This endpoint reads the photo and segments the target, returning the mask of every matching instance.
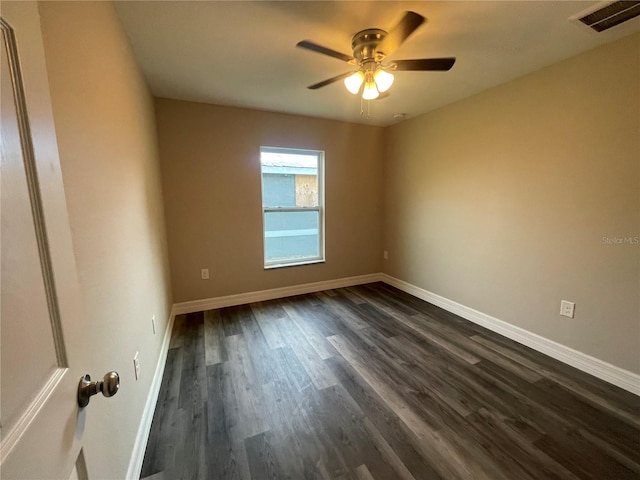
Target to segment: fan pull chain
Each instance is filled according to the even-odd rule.
[[[365,101],[361,96],[360,101],[361,99],[361,104],[360,115],[363,116],[368,119],[372,118],[370,110],[371,101],[370,100],[366,100],[367,104],[367,111],[365,116],[364,107],[364,103]]]

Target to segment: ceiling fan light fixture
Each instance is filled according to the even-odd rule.
[[[381,93],[386,92],[390,88],[394,81],[394,76],[380,67],[379,66],[374,75],[374,78],[377,89]]]
[[[371,100],[375,99],[379,96],[379,92],[376,86],[375,80],[371,79],[365,82],[364,89],[361,97],[365,100]]]
[[[359,92],[365,77],[362,71],[358,71],[345,78],[344,81],[345,86],[349,92],[355,95]]]
[[[296,46],[343,61],[354,67],[359,68],[357,72],[349,71],[320,82],[308,86],[309,89],[314,90],[342,80],[349,92],[355,95],[361,95],[361,99],[367,101],[388,96],[388,91],[394,83],[394,72],[399,71],[449,71],[456,61],[455,57],[396,60],[389,62],[388,57],[394,53],[427,19],[414,11],[405,11],[400,20],[391,30],[387,31],[377,28],[372,28],[360,31],[353,36],[351,44],[353,56],[342,53],[307,40],[300,41]],[[613,0],[621,3],[640,4],[640,0]]]

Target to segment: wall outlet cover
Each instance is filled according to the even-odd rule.
[[[565,316],[569,318],[574,318],[574,315],[575,303],[569,301],[563,300],[561,302],[560,315]]]

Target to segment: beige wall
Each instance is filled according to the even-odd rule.
[[[383,132],[381,128],[289,115],[163,99],[156,99],[156,108],[174,299],[181,302],[379,272],[381,267],[382,203],[382,148]],[[325,150],[326,244],[326,263],[267,270],[263,266],[262,227],[259,151],[260,145]],[[200,280],[200,268],[210,268],[211,280]]]
[[[634,35],[431,113],[392,127],[386,133],[386,198],[384,247],[391,253],[383,268],[386,273],[472,308],[631,371],[640,373],[640,245],[602,243],[604,238],[640,237],[640,35]],[[558,316],[562,298],[576,303],[575,319]]]
[[[121,374],[121,389],[114,398],[93,400],[87,410],[85,453],[91,478],[124,478],[158,358],[171,304],[170,285],[155,126],[153,99],[137,66],[111,4],[104,2],[44,2],[40,7],[52,101],[74,248],[86,315],[90,355],[85,370],[97,379],[112,368]],[[132,361],[135,351],[140,351],[141,379],[135,382]],[[151,315],[156,315],[157,335],[152,334]]]

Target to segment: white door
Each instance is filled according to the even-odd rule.
[[[76,273],[52,114],[37,3],[31,2],[1,2],[0,7],[2,38],[0,89],[1,93],[0,246],[1,252],[0,309],[0,475],[2,479],[68,479],[72,473],[83,479],[82,444],[85,409],[79,409],[76,400],[77,387],[83,372],[83,311]]]

